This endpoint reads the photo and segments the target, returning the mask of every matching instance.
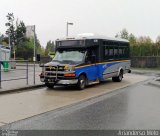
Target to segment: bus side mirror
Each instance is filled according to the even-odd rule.
[[[40,54],[37,54],[36,59],[39,63],[41,58],[40,55]]]

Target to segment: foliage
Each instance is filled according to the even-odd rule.
[[[7,31],[6,29],[6,35],[7,33],[8,37],[10,37],[11,46],[12,45],[16,44],[15,43],[16,33],[15,35],[16,31],[15,33],[15,27],[14,23],[15,19],[13,13],[8,13],[6,17],[7,17],[8,22],[5,24],[7,28],[8,27]]]
[[[48,53],[51,52],[55,52],[55,45],[53,41],[48,41],[45,49],[45,56],[48,56]]]
[[[34,43],[32,39],[27,39],[23,42],[22,43],[23,46],[18,46],[16,49],[16,55],[18,58],[22,58],[26,60],[27,59],[32,58],[33,54]]]
[[[31,59],[33,58],[34,50],[34,42],[33,38],[28,39],[25,35],[26,35],[26,27],[23,21],[18,21],[18,18],[16,22],[15,21],[14,14],[12,13],[8,13],[6,17],[7,17],[8,22],[5,24],[7,28],[6,33],[7,36],[4,36],[2,42],[3,40],[3,44],[7,43],[8,45],[9,43],[9,38],[10,36],[10,41],[12,52],[12,57],[13,55],[13,49],[16,50],[16,58]],[[36,35],[36,53],[38,53],[42,55],[44,55],[44,49],[40,44],[40,43],[38,39]]]
[[[129,34],[128,40],[129,40],[131,45],[135,45],[136,43],[137,38],[131,33],[132,34]]]
[[[15,37],[16,37],[15,41],[15,45],[19,45],[20,43],[25,41],[26,39],[25,40],[26,27],[23,21],[22,22],[21,20],[19,24],[17,20],[17,22],[16,25],[17,23],[16,30],[15,35],[16,33]]]
[[[6,37],[4,35],[0,33],[0,44],[7,46],[8,45],[7,42],[8,41]]]
[[[160,36],[158,36],[156,41],[155,44],[149,36],[142,36],[138,37],[138,38],[131,33],[130,35],[126,29],[124,29],[116,35],[116,37],[125,39],[129,40],[130,44],[130,52],[131,56],[159,56],[160,54]]]
[[[3,38],[0,32],[0,44],[2,44],[2,40]]]
[[[41,54],[41,56],[44,56],[45,52],[45,50],[41,45],[38,39],[37,40],[37,35],[36,38],[36,54]]]
[[[128,40],[129,35],[127,30],[125,29],[124,29],[117,34],[116,35],[115,37],[118,38],[127,39]]]

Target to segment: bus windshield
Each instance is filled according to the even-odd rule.
[[[70,62],[76,63],[83,62],[84,61],[85,53],[87,51],[79,50],[66,50],[64,51],[57,51],[53,60],[54,61],[65,62],[63,63]]]

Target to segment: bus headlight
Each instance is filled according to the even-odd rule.
[[[63,68],[67,71],[74,71],[75,69],[75,67],[70,65],[67,65]]]

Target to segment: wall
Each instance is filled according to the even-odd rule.
[[[151,57],[153,56],[149,56],[147,57],[131,57],[131,65],[132,67],[145,68],[153,68],[160,67],[160,56],[158,57],[153,57],[155,56]]]

